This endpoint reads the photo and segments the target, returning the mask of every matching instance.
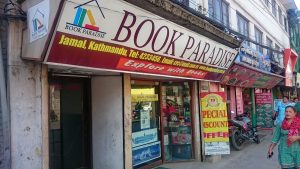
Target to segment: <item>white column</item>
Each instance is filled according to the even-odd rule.
[[[42,168],[43,155],[42,142],[42,103],[41,64],[35,63],[36,62],[25,61],[21,59],[21,52],[22,30],[26,23],[18,20],[11,20],[7,23],[9,24],[8,43],[8,80],[9,102],[11,113],[11,169],[25,169]]]

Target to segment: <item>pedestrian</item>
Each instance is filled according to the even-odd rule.
[[[298,98],[295,98],[294,101],[295,105],[293,106],[295,107],[298,114],[299,116],[300,114],[300,101],[299,103]]]
[[[279,162],[282,168],[283,169],[300,169],[300,135],[299,137],[300,131],[300,118],[296,116],[296,111],[294,107],[292,106],[287,106],[285,110],[285,118],[282,123],[276,126],[276,129],[273,135],[272,142],[268,150],[268,157],[272,157],[274,148],[277,144],[279,141],[278,152],[279,152],[278,157]]]
[[[298,101],[299,101],[297,97],[295,97],[291,103],[294,107]]]
[[[275,108],[276,112],[273,114],[273,118],[275,119],[274,125],[276,126],[277,124],[281,124],[284,119],[285,113],[285,108],[288,106],[292,105],[291,101],[290,103],[289,101],[286,95],[285,97],[284,95],[283,100],[283,101],[278,102],[276,109]]]

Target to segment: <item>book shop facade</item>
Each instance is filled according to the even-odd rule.
[[[101,1],[101,8],[94,0],[87,5],[80,0],[65,1],[43,63],[48,64],[49,78],[49,104],[50,109],[49,122],[49,149],[50,167],[55,168],[140,168],[159,165],[166,162],[199,160],[205,155],[229,153],[226,103],[224,90],[219,83],[223,74],[233,63],[237,54],[237,50],[213,40],[163,18],[124,1]],[[220,144],[205,144],[219,142]]]

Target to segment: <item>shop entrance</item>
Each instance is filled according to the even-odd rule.
[[[194,157],[193,126],[192,109],[191,84],[188,82],[162,82],[144,81],[132,80],[131,93],[132,102],[131,106],[132,110],[132,155],[134,168],[142,168],[145,166],[153,166],[164,162],[183,161],[192,160]]]
[[[49,116],[50,122],[49,143],[50,165],[50,169],[86,169],[91,168],[90,137],[90,110],[89,106],[90,90],[90,79],[61,77],[54,77],[50,79],[49,93],[50,97],[50,112]]]
[[[134,168],[139,168],[144,166],[149,165],[161,164],[161,150],[160,127],[160,116],[159,93],[159,84],[154,82],[142,82],[134,81],[131,87],[132,105],[131,103],[132,113],[132,154],[133,164]]]

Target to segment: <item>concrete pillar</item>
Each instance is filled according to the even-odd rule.
[[[200,103],[198,99],[199,97],[199,95],[197,81],[194,81],[192,84],[192,92],[193,96],[192,96],[194,99],[192,105],[193,105],[192,110],[193,110],[194,124],[194,128],[193,129],[195,134],[194,135],[194,146],[195,159],[200,161],[202,158],[202,154],[201,149],[202,151],[201,144],[202,146],[201,139],[202,138],[203,138],[202,132],[200,127],[202,123],[201,123],[200,119],[199,106]]]
[[[122,79],[122,75],[119,76],[102,76],[92,77],[91,85],[92,89],[92,141],[93,165],[93,169],[124,169],[124,145],[123,122],[123,102]]]
[[[131,85],[130,74],[123,74],[123,89],[124,107],[124,142],[125,166],[124,168],[127,169],[132,169],[133,166],[132,161],[132,123],[131,104]]]
[[[42,104],[41,110],[42,124],[41,128],[42,130],[42,168],[45,169],[49,169],[49,91],[48,72],[48,66],[46,65],[42,65],[41,76],[41,88],[42,96],[41,100]]]
[[[11,112],[11,169],[23,169],[42,168],[43,155],[42,142],[42,111],[41,64],[22,60],[21,55],[22,30],[27,24],[18,20],[11,20],[7,23],[9,24],[8,41],[8,80],[9,104]]]

